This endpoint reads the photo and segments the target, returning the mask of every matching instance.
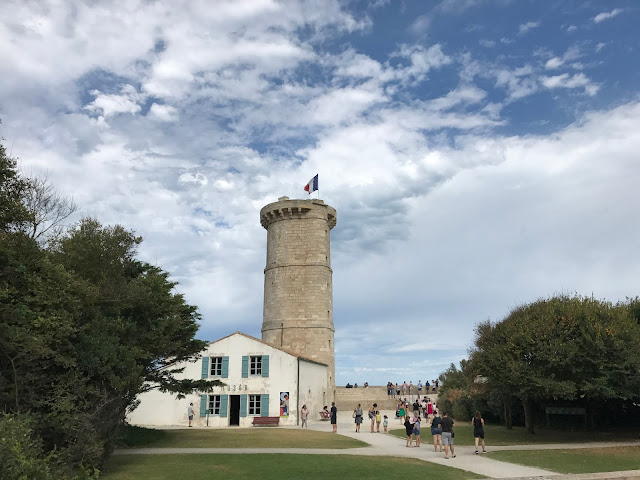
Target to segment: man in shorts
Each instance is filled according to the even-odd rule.
[[[188,426],[191,427],[192,427],[192,421],[194,417],[194,414],[193,403],[190,403],[187,410],[188,410]]]
[[[442,429],[442,444],[444,445],[445,455],[445,459],[449,459],[448,452],[450,446],[452,458],[456,457],[454,450],[453,431],[454,421],[449,417],[447,412],[443,412],[443,417],[440,422],[440,425]]]

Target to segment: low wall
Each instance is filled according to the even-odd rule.
[[[367,388],[360,387],[356,388],[336,387],[336,392],[335,399],[336,405],[339,411],[352,411],[359,402],[366,411],[373,403],[378,403],[378,410],[396,410],[397,398],[392,398],[388,397],[386,386],[371,386]],[[433,403],[437,402],[437,394],[431,394],[426,396],[431,399]],[[410,401],[413,402],[416,398],[415,394],[411,396]]]

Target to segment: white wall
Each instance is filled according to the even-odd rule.
[[[280,419],[280,425],[297,425],[297,393],[298,359],[294,356],[263,343],[256,339],[237,333],[210,344],[203,352],[202,356],[229,356],[228,378],[208,377],[212,379],[219,379],[226,384],[222,387],[217,387],[209,394],[222,395],[252,395],[269,394],[268,416],[280,416],[280,392],[289,392],[289,417]],[[200,395],[190,395],[179,401],[174,395],[152,391],[139,396],[140,404],[127,418],[130,423],[136,425],[188,425],[187,410],[189,403],[193,403],[195,416],[193,426],[207,426],[207,417],[200,417]],[[300,400],[307,403],[313,419],[322,406],[327,383],[327,367],[309,362],[301,361],[301,382],[304,386]],[[242,356],[269,355],[269,377],[253,376],[242,378]],[[202,361],[196,362],[185,364],[185,371],[175,378],[201,379]],[[226,418],[209,415],[208,426],[213,427],[229,426],[230,414]],[[246,427],[251,425],[254,416],[240,417],[240,427]],[[229,396],[229,408],[231,400]]]
[[[304,403],[309,410],[309,418],[315,420],[320,418],[319,413],[325,405],[329,406],[334,398],[328,398],[327,389],[327,367],[316,363],[306,361],[301,359],[299,363],[300,365],[300,400],[299,405],[300,409]]]

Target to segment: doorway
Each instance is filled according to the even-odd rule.
[[[240,395],[230,395],[229,419],[229,426],[239,426],[240,410]]]

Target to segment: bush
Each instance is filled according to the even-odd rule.
[[[2,415],[0,419],[0,470],[2,480],[90,480],[98,478],[99,471],[70,472],[66,466],[61,463],[55,449],[45,455],[43,451],[42,440],[33,430],[33,419],[25,416],[15,415]]]

